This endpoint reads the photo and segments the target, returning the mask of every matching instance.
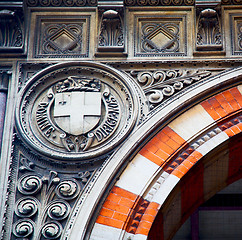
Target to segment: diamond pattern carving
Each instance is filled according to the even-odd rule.
[[[73,51],[73,52],[77,51],[81,51],[81,43],[82,39],[81,36],[82,30],[82,26],[76,25],[66,25],[64,24],[60,26],[56,25],[52,26],[52,24],[49,28],[51,29],[47,29],[47,32],[51,31],[51,32],[50,36],[47,35],[44,48],[45,53],[49,53],[49,48],[53,49],[53,51],[59,53],[57,52],[65,53],[69,51]],[[57,30],[56,31],[51,28],[57,28]]]
[[[88,57],[89,42],[90,20],[90,16],[74,16],[66,18],[56,19],[61,17],[59,16],[55,16],[55,19],[48,18],[40,15],[37,19],[37,23],[39,26],[40,31],[36,35],[35,57],[48,57],[48,58],[52,57],[56,58],[57,57],[63,58],[64,57]]]
[[[140,57],[141,56],[147,57],[148,56],[186,56],[187,52],[186,37],[186,15],[163,17],[154,15],[145,17],[141,16],[136,16],[135,18],[134,43],[135,41],[134,52],[134,56]]]
[[[142,46],[142,50],[146,52],[174,52],[178,51],[179,47],[178,36],[179,38],[179,26],[174,24],[164,23],[166,24],[145,24],[142,29],[143,37]]]

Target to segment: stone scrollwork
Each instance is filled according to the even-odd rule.
[[[221,0],[222,4],[226,5],[230,5],[231,3],[231,5],[236,4],[234,5],[239,4],[241,4],[241,1],[239,0],[222,0],[222,2]]]
[[[242,22],[240,22],[237,27],[238,29],[238,47],[241,52],[242,50]]]
[[[34,224],[32,220],[28,219],[22,219],[24,220],[20,220],[16,222],[13,226],[13,233],[16,237],[20,238],[24,238],[30,236],[33,232],[34,228]]]
[[[35,240],[39,235],[38,239],[46,238],[47,239],[56,239],[60,237],[64,225],[63,220],[69,216],[71,209],[71,202],[73,204],[83,187],[83,182],[87,181],[90,175],[88,171],[79,173],[77,179],[81,179],[81,183],[77,180],[73,178],[61,178],[58,173],[54,171],[51,171],[47,174],[42,176],[33,174],[25,174],[21,176],[18,182],[18,190],[21,197],[15,202],[15,219],[17,216],[17,220],[13,226],[13,234],[18,238],[28,237]]]
[[[47,222],[43,227],[41,231],[41,235],[42,234],[44,238],[49,239],[58,239],[56,238],[60,237],[62,231],[62,227],[60,223],[58,222]]]
[[[32,7],[40,6],[41,7],[61,7],[59,6],[68,7],[74,7],[91,6],[96,6],[97,4],[97,0],[27,0],[27,6]]]
[[[195,1],[196,0],[159,0],[161,1],[157,0],[125,0],[125,5],[130,6],[136,5],[141,6],[152,6],[156,5],[163,6],[170,6],[175,5],[173,6],[186,5],[194,5]]]
[[[30,197],[24,197],[20,199],[16,202],[15,214],[20,217],[31,217],[37,213],[38,209],[39,202],[36,198]]]
[[[66,181],[62,181],[56,188],[56,193],[60,198],[68,200],[75,198],[76,198],[80,191],[80,187],[77,181],[71,180],[64,180]]]
[[[18,184],[18,188],[19,192],[20,192],[25,195],[33,195],[37,193],[41,190],[42,186],[42,181],[40,177],[36,175],[24,175],[19,179]]]
[[[70,206],[67,202],[58,200],[57,200],[53,202],[52,201],[48,209],[48,215],[51,219],[56,220],[62,220],[66,218],[69,214],[70,210]]]
[[[20,165],[19,170],[22,172],[28,171],[32,172],[34,171],[33,169],[35,165],[35,164],[28,159],[22,156],[20,158],[21,167]]]
[[[132,75],[136,77],[139,84],[141,85],[150,104],[150,109],[152,109],[162,102],[164,100],[171,96],[180,90],[196,81],[198,81],[211,75],[211,71],[189,70],[159,70],[161,71],[147,72],[131,72]]]

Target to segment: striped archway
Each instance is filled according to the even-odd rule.
[[[160,235],[158,239],[170,239],[172,232],[180,226],[190,212],[193,206],[195,207],[210,197],[222,187],[241,177],[241,172],[242,160],[239,149],[240,149],[239,141],[242,129],[242,118],[241,114],[242,106],[242,86],[240,85],[221,92],[199,103],[177,117],[161,130],[141,149],[127,166],[112,188],[103,204],[96,220],[91,234],[90,239],[146,239],[154,222],[153,228],[155,228],[155,218],[159,219],[158,222],[163,222],[165,231],[160,231]],[[218,182],[214,181],[215,187],[209,183],[205,184],[203,179],[216,178],[216,174],[209,174],[204,178],[205,174],[210,173],[211,169],[216,168],[216,164],[209,168],[204,168],[206,162],[205,157],[209,154],[214,154],[215,150],[223,147],[226,146],[224,151],[220,150],[220,153],[227,152],[226,156],[214,162],[222,164],[220,175],[219,186]],[[171,211],[167,202],[170,197],[172,192],[176,192],[180,203]],[[176,224],[170,224],[172,217],[176,216]],[[190,176],[189,181],[182,181],[186,176]],[[232,144],[235,137],[238,144]],[[203,167],[196,167],[203,163]],[[197,169],[192,175],[192,170]],[[180,190],[175,190],[178,185]],[[164,214],[164,209],[168,210]]]

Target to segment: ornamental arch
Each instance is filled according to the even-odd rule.
[[[179,226],[189,215],[194,207],[197,207],[214,195],[214,194],[234,181],[241,178],[241,156],[240,152],[241,140],[241,85],[227,87],[222,89],[223,84],[228,86],[228,82],[241,79],[240,69],[234,74],[226,73],[222,76],[216,77],[198,87],[195,91],[200,91],[201,98],[191,96],[192,91],[183,95],[197,103],[188,109],[183,105],[185,101],[177,100],[178,104],[174,107],[177,113],[173,119],[156,130],[156,134],[141,148],[134,143],[135,152],[131,161],[124,157],[124,168],[120,166],[122,172],[120,176],[114,175],[110,182],[113,186],[103,184],[103,192],[99,193],[104,195],[99,203],[95,203],[98,213],[94,212],[95,223],[88,238],[93,239],[148,239],[165,239],[169,239]],[[169,200],[178,187],[180,192],[176,205],[169,208]],[[162,223],[166,224],[164,232],[157,236],[153,235]],[[78,215],[71,234],[76,234],[75,229],[78,225]],[[161,219],[163,210],[167,215],[165,221]],[[179,112],[179,107],[183,108],[183,113]],[[206,98],[202,97],[203,93],[207,93]],[[140,129],[145,139],[144,130]],[[207,83],[211,89],[205,88]],[[135,139],[135,143],[143,142]],[[110,164],[115,160],[115,154]],[[152,127],[156,124],[152,120]],[[169,228],[173,224],[174,229]],[[126,153],[130,154],[129,148]],[[108,164],[104,172],[108,169]],[[153,223],[153,228],[150,232]]]

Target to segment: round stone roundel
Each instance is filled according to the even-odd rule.
[[[75,160],[92,159],[111,150],[125,138],[134,125],[137,115],[137,101],[134,87],[131,80],[126,74],[105,65],[91,62],[68,62],[54,65],[45,69],[33,76],[21,91],[19,101],[17,105],[16,120],[17,129],[23,140],[33,148],[43,154],[58,160]]]

